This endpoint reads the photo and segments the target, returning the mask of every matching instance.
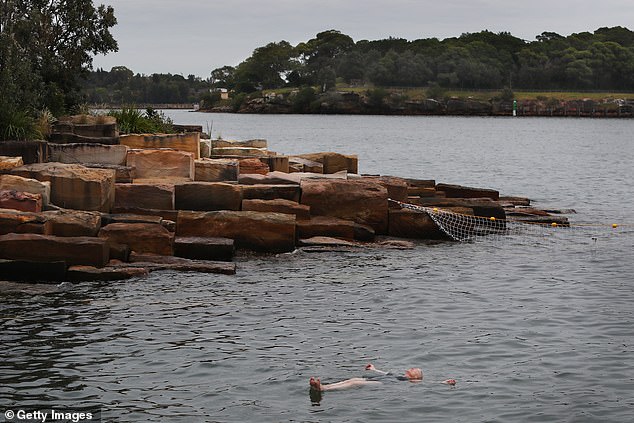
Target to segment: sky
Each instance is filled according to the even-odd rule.
[[[354,41],[383,39],[391,36],[410,40],[435,37],[440,39],[459,36],[463,33],[487,30],[494,32],[506,31],[529,42],[542,32],[549,31],[564,35],[587,31],[592,32],[601,27],[624,26],[634,31],[634,0],[316,0],[94,0],[95,4],[113,5],[118,24],[111,30],[119,45],[119,51],[105,56],[99,55],[94,58],[93,67],[108,70],[115,66],[125,66],[137,73],[149,75],[153,73],[191,74],[207,79],[213,69],[227,65],[235,66],[251,55],[253,50],[269,43],[285,40],[294,45],[312,38],[319,32],[334,29],[352,37]]]

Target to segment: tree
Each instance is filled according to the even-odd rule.
[[[8,80],[12,83],[9,91],[3,88],[2,97],[18,97],[23,99],[17,107],[48,108],[55,114],[60,114],[74,107],[78,99],[78,78],[83,75],[92,68],[93,55],[109,53],[118,49],[117,43],[110,32],[110,28],[116,24],[113,7],[101,5],[96,8],[91,0],[5,0],[0,7],[0,38],[3,52],[0,56],[0,77],[3,83]],[[23,75],[27,70],[31,76],[26,82],[16,81],[15,75]],[[7,98],[1,98],[0,102],[7,102]],[[15,63],[17,57],[21,63]]]

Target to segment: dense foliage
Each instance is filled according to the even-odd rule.
[[[198,103],[204,95],[209,94],[210,83],[190,74],[186,79],[181,75],[163,74],[141,75],[123,66],[113,67],[110,71],[99,69],[87,75],[82,82],[82,100],[87,103],[116,105],[127,104],[157,104]]]
[[[448,88],[477,89],[498,89],[511,86],[515,89],[542,90],[634,90],[634,32],[622,26],[575,34],[566,37],[550,32],[544,32],[531,42],[524,41],[507,32],[495,33],[484,31],[441,40],[434,38],[410,41],[398,38],[391,38],[373,41],[362,40],[355,43],[349,36],[334,30],[318,33],[315,38],[294,47],[285,41],[270,43],[255,50],[252,55],[236,67],[226,66],[211,71],[211,82],[216,86],[243,92],[292,86],[318,86],[324,92],[339,79],[351,84],[373,84],[379,86],[438,86]]]
[[[143,112],[134,107],[125,107],[119,110],[112,110],[107,114],[116,118],[120,133],[126,134],[133,133],[139,134],[156,133],[173,133],[173,121],[162,113],[150,108]]]
[[[78,78],[91,68],[93,55],[117,51],[117,44],[109,30],[117,22],[112,7],[101,6],[95,7],[91,0],[4,0],[0,5],[0,138],[31,138],[37,133],[35,128],[38,112],[48,110],[56,116],[71,110],[78,104]]]

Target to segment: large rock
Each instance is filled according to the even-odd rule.
[[[430,217],[427,213],[406,209],[389,209],[389,235],[402,238],[425,239],[448,239],[447,235],[443,233]]]
[[[38,213],[42,211],[42,200],[41,195],[28,193],[12,190],[0,190],[0,208],[7,209],[11,209],[20,211]]]
[[[380,176],[376,177],[372,176],[364,177],[365,179],[377,182],[386,188],[390,199],[403,202],[407,202],[408,194],[408,184],[406,180],[402,178],[390,176]]]
[[[345,155],[333,152],[322,152],[318,153],[302,154],[297,157],[305,159],[315,162],[321,163],[323,166],[323,173],[329,174],[345,170],[350,173],[358,173],[358,159],[356,155]]]
[[[242,202],[242,210],[245,211],[271,212],[289,214],[295,215],[297,220],[306,220],[310,219],[310,207],[305,205],[300,204],[294,201],[282,199],[267,200],[253,199],[244,199]]]
[[[174,185],[164,184],[115,184],[115,195],[114,208],[143,208],[150,209],[173,210],[175,204]]]
[[[134,252],[130,254],[130,263],[111,266],[116,267],[122,267],[126,268],[133,267],[139,267],[146,268],[150,271],[163,270],[188,271],[195,272],[233,275],[237,272],[235,263],[225,262],[220,262],[205,260],[193,260],[179,257],[155,255],[151,254],[139,254]]]
[[[84,166],[90,168],[113,170],[115,171],[115,183],[133,183],[133,173],[134,169],[131,167],[119,165],[87,163],[83,163]]]
[[[271,172],[277,171],[278,172],[289,173],[290,169],[289,164],[289,157],[280,155],[270,155],[266,157],[260,157],[259,160],[268,165]]]
[[[308,158],[299,157],[295,156],[289,158],[289,166],[296,172],[318,173],[323,174],[324,172],[324,167],[322,163],[307,159]]]
[[[388,224],[388,198],[387,189],[379,183],[364,179],[352,180],[324,179],[303,179],[301,185],[302,192],[301,203],[310,206],[312,216],[328,216],[351,220],[361,224],[370,226],[379,234],[387,234]]]
[[[190,259],[226,261],[231,261],[235,252],[233,239],[212,237],[176,237],[174,243],[174,256]]]
[[[118,137],[119,133],[115,117],[103,115],[94,116],[85,114],[79,114],[81,115],[63,116],[59,118],[52,128],[54,133],[70,133],[86,137],[98,138],[101,137]]]
[[[258,199],[265,200],[284,199],[296,202],[300,201],[301,190],[299,185],[276,185],[258,184],[256,185],[241,185],[244,199]]]
[[[220,210],[240,210],[242,199],[242,190],[240,186],[234,184],[206,182],[193,182],[175,185],[175,205],[177,210],[211,211]]]
[[[83,236],[92,237],[97,236],[99,230],[101,226],[101,216],[98,212],[79,211],[75,210],[61,209],[62,210],[48,211],[44,212],[43,214],[49,222],[51,235],[69,237],[74,237]]]
[[[67,279],[74,282],[99,281],[114,281],[125,280],[133,278],[145,277],[149,273],[147,269],[139,267],[116,267],[110,266],[101,268],[97,268],[92,266],[69,266],[67,273]]]
[[[222,157],[226,156],[235,157],[256,157],[263,156],[267,155],[267,150],[262,148],[240,147],[213,147],[211,152],[212,156],[217,157]]]
[[[109,250],[106,240],[92,237],[60,237],[47,235],[29,234],[8,234],[0,236],[0,258],[19,260],[42,261],[47,262],[64,261],[69,265],[87,265],[97,267],[103,267],[109,262]]]
[[[198,159],[201,157],[200,152],[200,133],[196,132],[181,134],[134,134],[122,135],[120,138],[120,144],[127,146],[133,149],[172,149],[191,153],[194,159]]]
[[[12,233],[30,233],[46,235],[50,235],[52,230],[51,228],[51,224],[45,216],[39,213],[22,212],[8,209],[0,209],[0,235]]]
[[[294,216],[280,213],[267,213],[247,211],[190,212],[182,211],[178,213],[177,230],[177,236],[221,237],[234,239],[237,247],[261,251],[278,253],[292,251],[295,247],[295,235],[296,221]]]
[[[49,146],[49,153],[50,161],[65,163],[78,163],[105,164],[122,166],[126,164],[126,159],[128,147],[124,145],[108,145],[84,143],[60,144],[55,144],[51,143]]]
[[[11,174],[23,177],[36,179],[43,182],[51,182],[51,202],[58,206],[72,209],[109,212],[114,201],[115,171],[105,169],[92,169],[76,164],[48,163],[39,163],[12,169]]]
[[[266,184],[271,185],[285,185],[300,184],[301,178],[296,174],[292,174],[276,171],[272,171],[265,175],[261,174],[252,174],[240,175],[238,181],[240,184],[247,185]]]
[[[331,217],[323,216],[317,216],[307,220],[297,221],[297,230],[299,238],[304,239],[315,237],[329,237],[340,238],[349,240],[370,241],[374,241],[375,232],[371,227],[359,224],[354,221]]]
[[[175,181],[190,181],[194,179],[194,158],[193,154],[188,152],[169,149],[133,149],[128,151],[127,158],[127,166],[134,168],[133,175],[134,180],[141,179],[149,179],[154,180],[167,179]]]
[[[436,191],[440,191],[444,192],[447,198],[489,198],[495,200],[499,200],[499,192],[495,190],[489,189],[470,187],[440,183],[436,185]]]
[[[214,139],[211,140],[212,148],[240,147],[247,147],[252,148],[267,149],[267,141],[263,139],[241,140],[232,140]]]
[[[237,181],[239,176],[239,161],[234,159],[200,159],[195,161],[195,181],[200,182],[212,182]]]
[[[105,226],[100,229],[98,236],[110,242],[127,245],[134,251],[141,253],[148,253],[162,255],[173,255],[173,234],[160,224],[142,223],[114,223]]]
[[[0,190],[12,190],[40,195],[42,200],[42,207],[45,208],[49,205],[50,201],[51,183],[47,181],[41,182],[35,179],[25,178],[14,175],[0,175]]]
[[[144,209],[146,208],[124,208],[118,207],[113,209],[113,213],[118,214],[135,215],[139,215],[151,217],[160,217],[165,220],[176,221],[178,215],[178,211],[174,210]]]
[[[250,174],[261,174],[266,175],[270,170],[269,166],[256,158],[251,158],[247,159],[241,159],[239,162],[239,175]]]
[[[0,173],[4,171],[7,171],[16,167],[19,167],[24,165],[22,158],[22,157],[0,156]]]

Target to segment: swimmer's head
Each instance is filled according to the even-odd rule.
[[[314,377],[311,377],[309,381],[309,383],[311,387],[311,389],[314,389],[318,391],[321,391],[321,387],[320,380],[319,378],[315,379]]]
[[[368,363],[365,368],[365,370],[375,370],[375,368],[373,364],[372,363]]]
[[[421,369],[419,368],[411,368],[407,370],[406,370],[404,376],[411,381],[419,381],[423,380],[423,373]]]

